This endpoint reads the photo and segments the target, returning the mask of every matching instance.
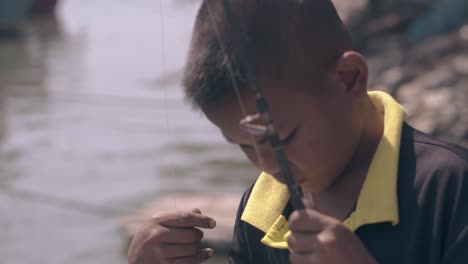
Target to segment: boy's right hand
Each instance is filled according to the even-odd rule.
[[[130,245],[128,255],[129,264],[199,264],[211,257],[213,253],[213,249],[200,249],[200,242],[203,236],[203,232],[198,228],[214,228],[216,224],[215,220],[207,216],[201,214],[200,209],[195,209],[191,212],[183,211],[175,211],[163,213],[155,216],[146,222],[143,226],[135,235]]]

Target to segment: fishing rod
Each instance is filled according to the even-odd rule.
[[[240,121],[241,127],[252,136],[264,136],[268,138],[276,157],[281,174],[284,178],[290,194],[290,199],[292,206],[296,211],[305,208],[302,199],[302,191],[295,183],[283,148],[277,131],[270,113],[267,101],[258,82],[253,69],[246,53],[245,39],[243,37],[240,24],[235,15],[228,0],[221,0],[225,16],[232,35],[238,47],[235,51],[244,70],[245,76],[252,89],[255,97],[257,113],[253,115],[249,115]],[[234,88],[239,95],[239,92],[234,84]],[[218,39],[221,38],[218,31]],[[223,45],[221,41],[219,39],[220,45]],[[206,2],[209,6],[209,0]],[[234,83],[236,81],[231,78]]]

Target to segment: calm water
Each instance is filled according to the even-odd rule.
[[[216,130],[199,114],[194,112],[184,103],[179,83],[180,73],[187,50],[190,32],[198,1],[184,0],[163,0],[162,12],[159,0],[64,0],[55,19],[37,21],[26,26],[24,33],[14,38],[0,40],[0,257],[2,264],[57,264],[126,263],[124,257],[125,237],[119,229],[119,218],[127,212],[142,206],[161,194],[180,191],[225,193],[241,191],[252,179],[253,171],[235,147],[225,144]]]

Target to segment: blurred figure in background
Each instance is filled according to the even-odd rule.
[[[59,0],[33,0],[31,8],[31,13],[32,15],[36,15],[53,14],[55,11],[58,1]]]
[[[3,33],[13,32],[17,31],[22,24],[29,18],[33,16],[44,15],[53,15],[59,0],[2,0],[0,3],[0,35],[3,31]]]
[[[20,24],[24,22],[29,12],[32,0],[2,0],[0,3],[0,35],[3,31],[3,34],[16,31]]]

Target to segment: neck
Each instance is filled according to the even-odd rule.
[[[353,210],[359,196],[363,184],[366,178],[368,169],[371,163],[382,136],[384,127],[383,116],[378,110],[369,97],[364,100],[362,115],[364,122],[362,132],[355,152],[352,159],[347,167],[331,186],[323,192],[312,194],[314,205],[314,209],[318,211],[344,221]]]

